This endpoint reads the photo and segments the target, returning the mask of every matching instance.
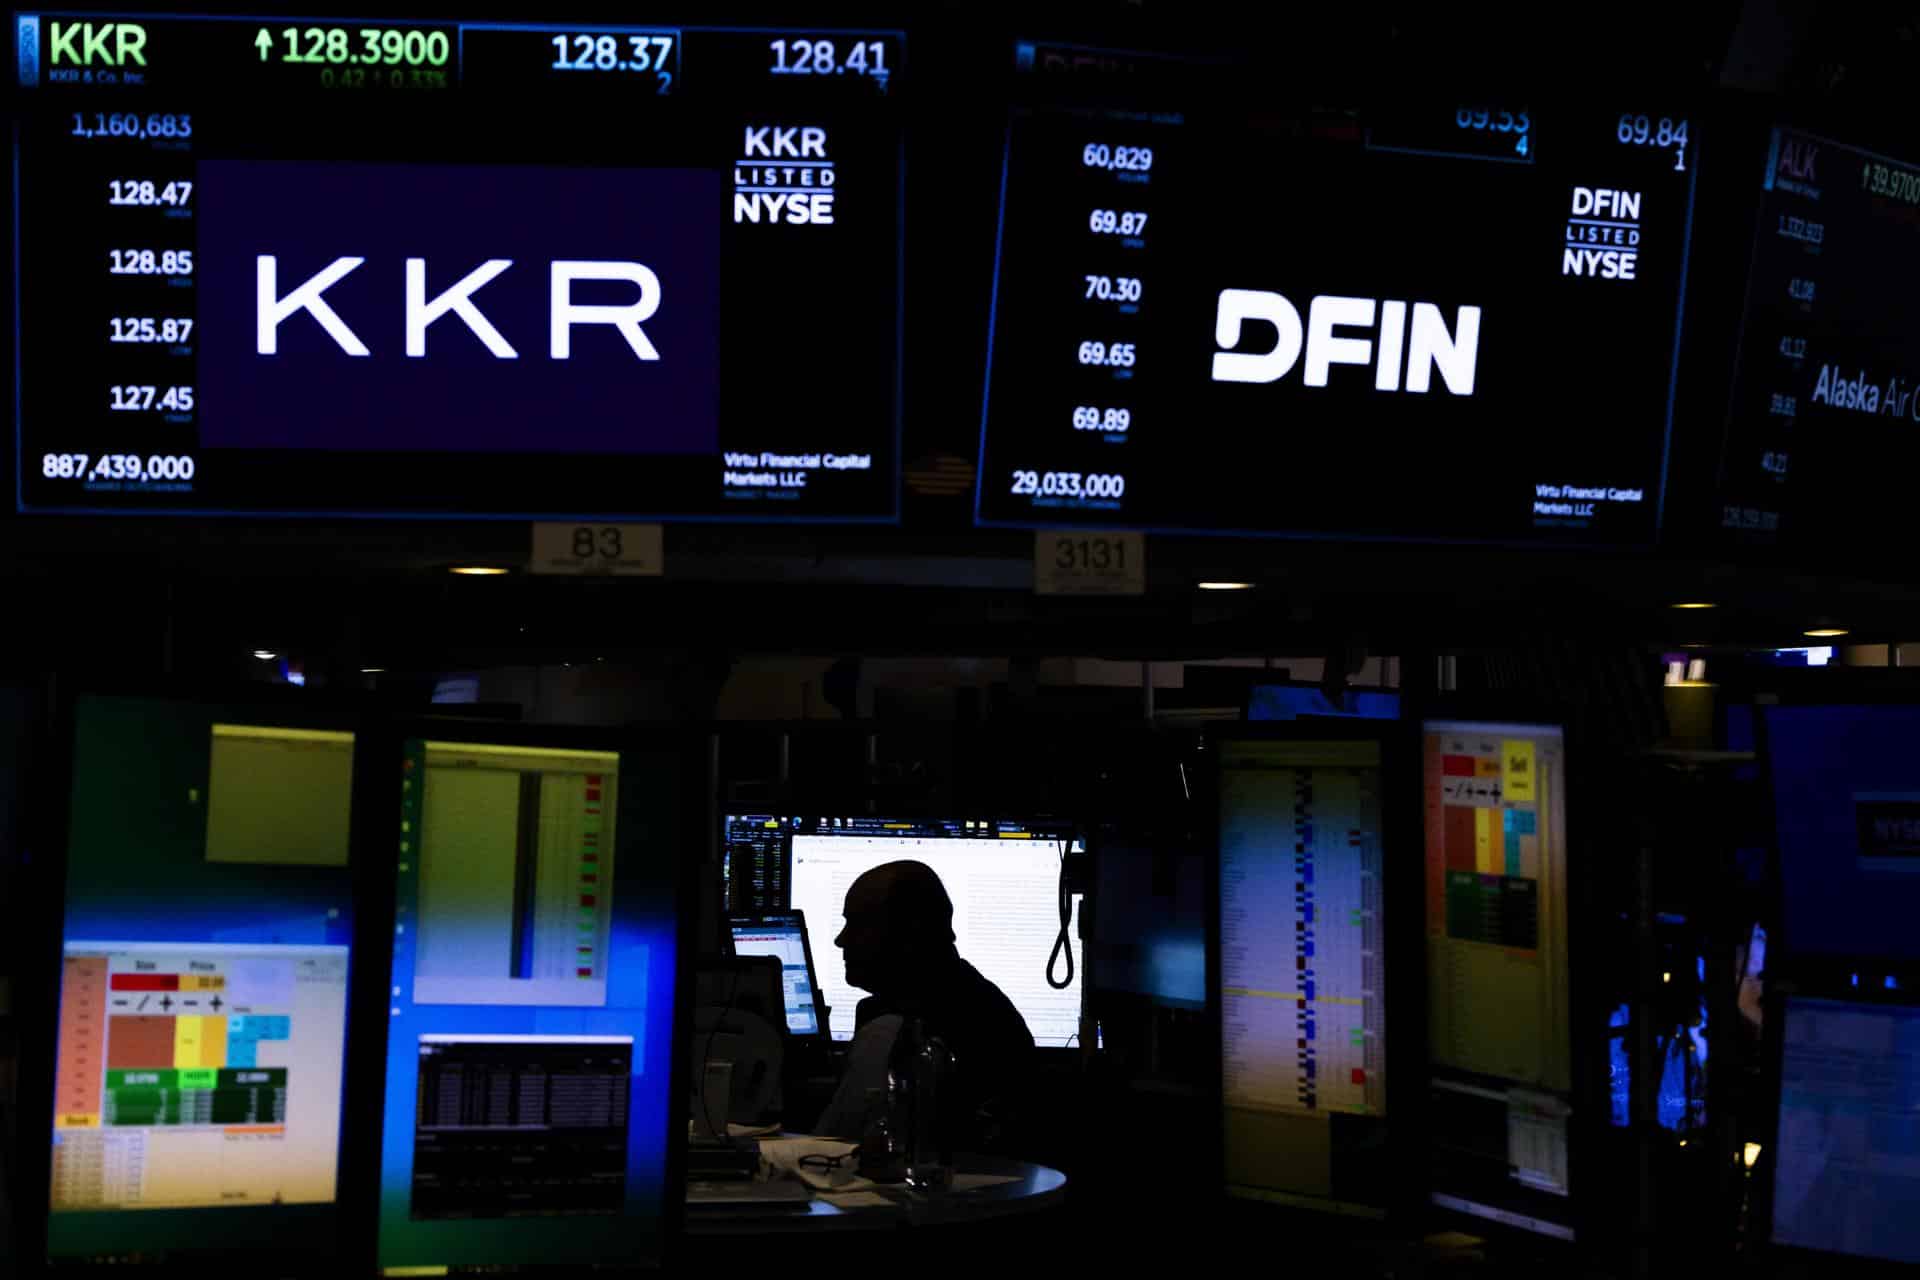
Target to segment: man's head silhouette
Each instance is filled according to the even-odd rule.
[[[924,863],[904,859],[876,867],[859,877],[849,888],[844,907],[845,924],[834,943],[844,952],[847,983],[874,994],[910,995],[932,965],[954,955],[953,905],[937,874]]]

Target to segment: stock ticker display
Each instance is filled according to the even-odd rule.
[[[1024,44],[1015,53],[1023,87],[1008,127],[977,510],[983,524],[1573,544],[1648,545],[1659,527],[1700,124],[1638,100],[1559,110],[1521,100],[1437,101],[1380,111],[1300,109],[1236,99],[1224,69]]]
[[[16,14],[17,507],[25,512],[523,516],[556,513],[751,520],[890,520],[896,516],[902,145],[897,99],[905,45],[898,33],[310,19]]]
[[[1920,419],[1920,377],[1910,299],[1920,266],[1920,163],[1903,162],[1792,129],[1775,128],[1768,146],[1748,277],[1745,316],[1720,468],[1721,527],[1740,540],[1854,547],[1861,536],[1886,535],[1904,546],[1908,478],[1920,458],[1913,436]]]

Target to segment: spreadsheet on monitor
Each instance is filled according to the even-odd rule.
[[[1016,838],[948,837],[926,834],[926,824],[915,824],[912,832],[900,834],[795,834],[792,843],[792,907],[803,912],[822,947],[817,958],[819,982],[829,1007],[829,1028],[835,1040],[852,1039],[856,1006],[865,993],[848,985],[838,948],[826,955],[827,943],[840,929],[847,890],[860,875],[885,863],[906,859],[923,861],[937,873],[953,903],[955,944],[961,956],[1001,989],[1020,1012],[1039,1047],[1067,1047],[1079,1033],[1082,965],[1076,964],[1072,983],[1059,991],[1047,982],[1047,966],[1059,931],[1058,884],[1067,839]],[[1076,895],[1071,937],[1078,955],[1078,899]]]
[[[1386,1113],[1385,912],[1382,890],[1381,747],[1374,741],[1288,741],[1255,739],[1223,743],[1220,790],[1220,968],[1227,1183],[1236,1193],[1379,1203],[1384,1191],[1337,1153],[1350,1140],[1365,1141]],[[1372,1119],[1375,1126],[1346,1123],[1351,1118]]]

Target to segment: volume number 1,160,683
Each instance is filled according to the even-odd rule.
[[[1016,470],[1012,472],[1011,494],[1015,496],[1054,497],[1080,499],[1121,498],[1125,491],[1125,476],[1118,474],[1085,474],[1073,472],[1041,472],[1030,470]]]

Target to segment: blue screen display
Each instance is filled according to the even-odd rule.
[[[614,752],[414,740],[396,764],[402,800],[380,1199],[380,1266],[643,1263],[659,1256],[665,1229],[668,1143],[683,1139],[684,1110],[671,1095],[677,919],[673,886],[680,828],[676,758],[665,752]]]
[[[1400,715],[1400,695],[1396,692],[1369,690],[1345,690],[1336,701],[1314,686],[1265,685],[1253,687],[1246,719],[1253,721],[1289,720],[1301,717],[1329,717],[1387,719],[1398,719]]]
[[[1911,1211],[1920,1201],[1920,1176],[1913,1154],[1920,1149],[1920,1009],[1791,997],[1786,1005],[1781,1104],[1775,1159],[1773,1238],[1779,1244],[1891,1261],[1920,1263],[1920,1218]]]
[[[1920,912],[1920,706],[1776,706],[1764,709],[1785,911],[1783,942],[1790,952],[1832,955],[1920,957],[1920,933],[1913,925]]]

